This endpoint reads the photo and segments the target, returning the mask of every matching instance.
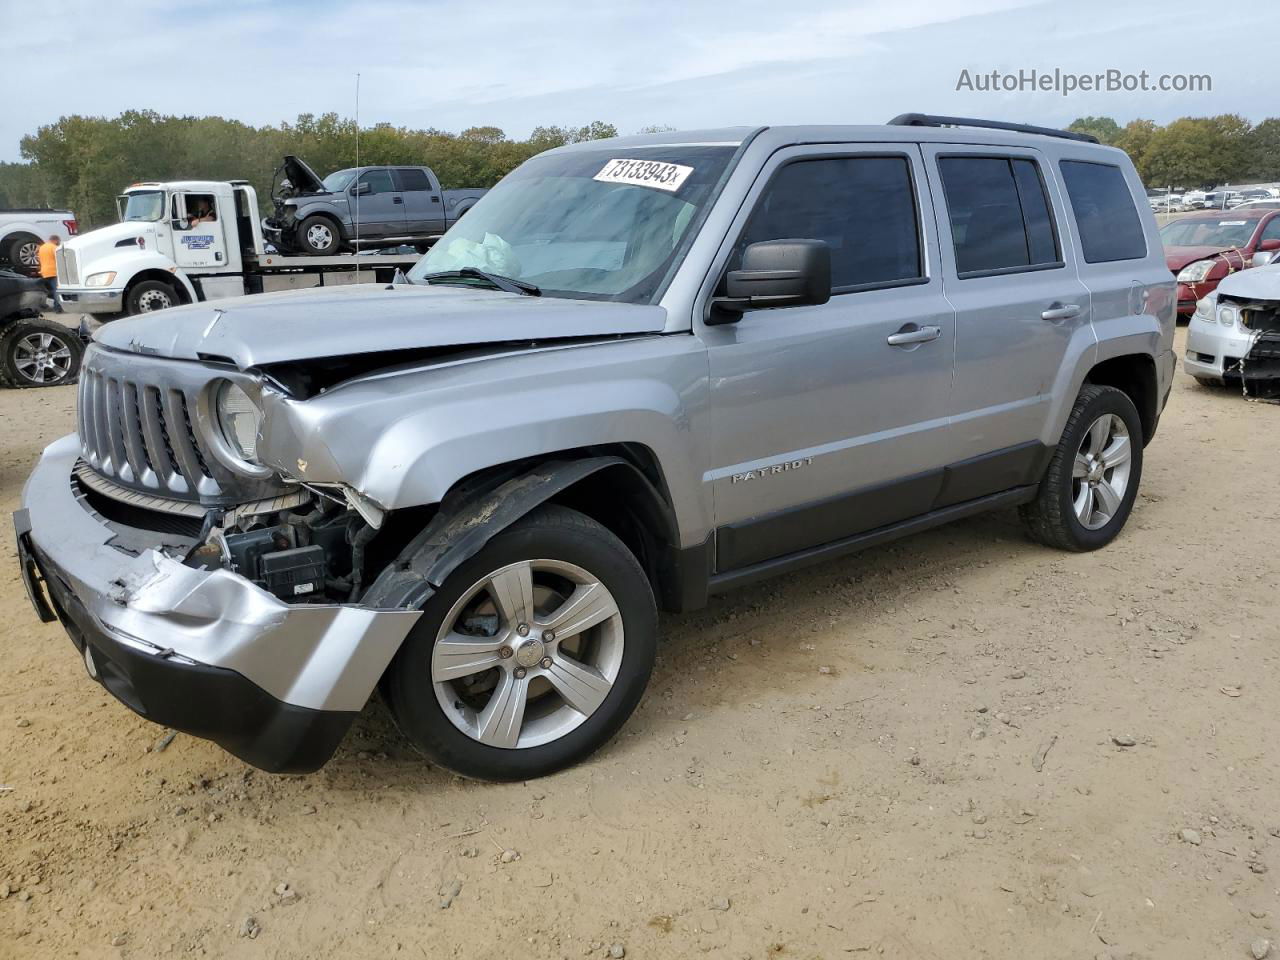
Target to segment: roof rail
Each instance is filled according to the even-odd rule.
[[[1002,130],[1053,137],[1091,143],[1099,143],[1098,139],[1093,135],[1079,132],[1015,123],[969,118],[933,115],[918,113],[903,113],[888,121],[888,125],[903,126],[926,126],[930,127],[951,126],[959,126]]]

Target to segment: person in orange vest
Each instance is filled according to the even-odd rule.
[[[60,243],[60,237],[55,234],[38,247],[38,258],[40,275],[49,291],[49,295],[53,301],[55,312],[60,313],[64,312],[57,296],[57,276],[56,253]]]

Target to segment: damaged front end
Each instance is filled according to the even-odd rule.
[[[95,348],[88,356],[80,397],[81,436],[68,436],[47,448],[24,490],[23,507],[15,516],[21,565],[38,613],[62,621],[93,677],[135,712],[157,723],[215,741],[241,759],[274,773],[316,770],[331,755],[420,613],[416,611],[371,608],[358,604],[377,528],[339,492],[282,481],[265,467],[240,472],[216,438],[219,425],[207,367],[112,354]]]
[[[1280,395],[1280,301],[1251,299],[1241,297],[1221,296],[1216,305],[1216,320],[1225,327],[1236,331],[1240,340],[1235,349],[1236,356],[1224,356],[1222,364],[1223,378],[1229,383],[1239,383],[1245,396],[1274,399]]]

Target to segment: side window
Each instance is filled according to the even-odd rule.
[[[742,251],[751,243],[777,239],[815,239],[825,241],[831,249],[833,292],[923,279],[919,225],[909,160],[901,156],[867,156],[792,161],[780,169],[761,195],[731,259],[731,269],[739,263]]]
[[[1085,262],[1095,263],[1140,259],[1146,256],[1147,248],[1141,221],[1123,173],[1118,166],[1091,162],[1063,160],[1059,165],[1078,228]]]
[[[397,173],[402,191],[428,191],[432,190],[430,179],[423,170],[415,168],[398,168]]]
[[[1259,240],[1280,240],[1280,216],[1276,216],[1271,219],[1264,228],[1260,236]]]
[[[1062,259],[1046,192],[1037,164],[1031,159],[1006,157],[953,156],[939,158],[938,164],[947,204],[958,275],[962,277],[998,271],[1060,266]]]
[[[374,170],[365,172],[360,178],[360,182],[370,184],[370,194],[390,193],[395,191],[390,170]]]

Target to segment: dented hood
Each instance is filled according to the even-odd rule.
[[[1184,267],[1196,261],[1213,257],[1228,251],[1232,251],[1229,255],[1232,260],[1238,260],[1240,256],[1235,248],[1208,245],[1188,246],[1172,246],[1166,245],[1164,249],[1167,267],[1175,274]]]
[[[1237,272],[1223,279],[1217,287],[1217,295],[1230,297],[1241,300],[1280,301],[1280,264],[1273,264]]]
[[[190,360],[229,361],[242,369],[282,362],[421,348],[606,336],[661,333],[667,312],[658,306],[526,296],[481,288],[449,285],[360,284],[253,296],[188,305],[112,322],[100,328],[94,339],[112,349]]]

